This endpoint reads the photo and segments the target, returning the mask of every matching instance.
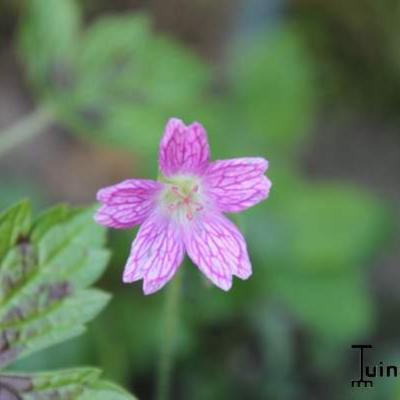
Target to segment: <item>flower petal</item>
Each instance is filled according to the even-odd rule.
[[[97,200],[103,204],[96,213],[95,220],[99,224],[115,228],[127,229],[143,222],[154,209],[154,202],[157,195],[163,186],[161,183],[149,180],[130,179],[109,187],[104,188],[98,191],[97,196]]]
[[[131,252],[125,267],[123,277],[123,281],[127,283],[136,281],[142,279],[144,280],[143,289],[145,294],[150,294],[160,289],[173,277],[182,261],[184,256],[184,247],[179,228],[173,221],[155,213],[147,219],[140,228],[131,248]]]
[[[234,224],[220,213],[209,213],[194,221],[185,232],[184,239],[186,249],[190,258],[209,279],[217,286],[224,290],[230,290],[232,283],[232,275],[235,275],[242,279],[247,279],[252,273],[246,245],[244,238]]]
[[[195,122],[187,127],[180,119],[173,118],[168,121],[166,126],[164,135],[161,141],[159,162],[162,173],[166,176],[170,176],[177,173],[191,173],[200,174],[204,171],[208,164],[209,154],[209,146],[206,131],[200,123]]]
[[[213,199],[217,208],[223,212],[238,212],[246,209],[258,203],[267,197],[271,186],[271,182],[264,174],[268,166],[267,160],[260,158],[239,158],[217,161],[210,163],[205,174],[205,181],[208,187],[209,196]]]

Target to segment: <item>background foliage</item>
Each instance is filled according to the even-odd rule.
[[[358,393],[348,383],[358,371],[350,345],[362,341],[376,345],[377,360],[398,360],[397,325],[400,298],[396,293],[398,257],[394,244],[397,239],[399,143],[395,113],[397,102],[393,88],[398,84],[398,54],[395,48],[396,26],[390,0],[376,2],[365,0],[363,8],[356,2],[293,1],[267,8],[263,1],[212,2],[195,1],[190,5],[170,0],[165,2],[33,0],[2,4],[5,13],[19,19],[10,31],[3,21],[5,42],[15,50],[18,79],[26,86],[20,97],[30,99],[31,108],[49,111],[54,127],[42,127],[47,134],[4,158],[2,179],[0,205],[5,206],[23,195],[29,195],[38,210],[60,198],[73,202],[92,202],[97,188],[131,176],[153,178],[157,175],[157,148],[166,119],[172,116],[201,121],[208,130],[214,158],[260,155],[269,159],[273,189],[269,200],[234,219],[248,239],[255,275],[246,282],[236,281],[228,295],[206,284],[189,262],[184,269],[184,303],[176,345],[178,358],[173,389],[176,399],[359,399],[396,399],[400,390],[394,381],[380,381],[374,391]],[[121,285],[122,268],[135,232],[115,232],[108,235],[112,259],[100,285],[114,294],[113,300],[82,336],[18,362],[15,368],[30,372],[90,364],[101,366],[106,378],[119,382],[143,399],[153,395],[154,373],[162,330],[163,292],[144,298],[139,285]],[[50,286],[67,277],[89,310],[75,314],[73,299],[63,302],[62,324],[72,324],[80,332],[85,322],[93,317],[105,302],[104,293],[85,288],[97,279],[106,263],[100,231],[88,222],[90,212],[72,213],[63,207],[53,209],[32,226],[20,216],[28,206],[19,206],[20,228],[46,249],[61,246],[58,260],[66,276],[45,275]],[[97,380],[98,371],[82,369],[65,372],[67,380],[87,382],[86,388],[108,399],[109,384]],[[1,265],[0,274],[12,270],[16,255],[11,250]],[[55,269],[45,257],[36,267],[44,273]],[[8,241],[0,241],[5,250],[14,245],[18,233]],[[48,375],[37,375],[37,385],[46,385]],[[90,252],[80,249],[91,242]],[[180,9],[179,17],[167,11]],[[29,353],[29,342],[20,354]],[[381,24],[368,24],[373,17]],[[383,57],[374,57],[376,48]]]

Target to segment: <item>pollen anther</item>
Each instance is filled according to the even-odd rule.
[[[187,179],[182,179],[182,181],[175,182],[167,188],[165,198],[167,202],[167,209],[170,214],[174,214],[179,218],[183,217],[188,220],[192,221],[196,213],[202,211],[204,208],[200,201],[199,184],[191,182]]]

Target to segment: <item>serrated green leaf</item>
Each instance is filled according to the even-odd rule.
[[[30,234],[32,240],[38,242],[50,228],[57,224],[65,221],[67,216],[70,215],[70,211],[66,205],[59,205],[43,212],[35,221]]]
[[[110,296],[103,292],[92,289],[80,291],[72,295],[70,285],[66,282],[58,285],[45,285],[37,295],[33,303],[23,303],[10,310],[10,312],[1,319],[0,324],[4,351],[0,351],[0,366],[6,365],[13,361],[60,342],[64,341],[80,334],[85,330],[84,324],[95,317],[104,307],[109,300]]]
[[[24,237],[30,229],[31,219],[31,211],[30,204],[26,201],[23,202],[11,207],[0,215],[0,262],[9,248],[15,244],[19,237]]]
[[[29,303],[29,298],[40,290],[42,284],[56,284],[68,280],[70,285],[74,287],[84,287],[97,279],[104,269],[108,260],[108,252],[95,247],[101,247],[104,240],[105,230],[94,223],[92,219],[92,208],[78,213],[74,212],[69,220],[62,224],[58,224],[49,230],[39,242],[28,242],[11,250],[3,262],[4,267],[0,269],[0,282],[4,282],[0,287],[3,293],[0,299],[0,317],[5,315],[20,303]],[[91,260],[96,260],[99,264],[91,264]]]
[[[109,259],[109,253],[102,248],[105,231],[92,221],[93,208],[69,211],[65,206],[57,207],[41,215],[30,228],[30,211],[28,203],[23,203],[7,211],[1,218],[0,230],[5,237],[4,243],[8,245],[4,257],[0,259],[0,365],[6,365],[14,360],[51,345],[82,333],[86,322],[95,317],[108,301],[109,297],[106,293],[93,290],[82,290],[94,282],[102,273]]]
[[[31,226],[29,203],[25,202],[13,207],[0,217],[0,230],[4,239],[4,257],[0,258],[0,370],[16,360],[82,333],[85,329],[85,324],[96,316],[110,299],[110,295],[99,290],[85,288],[96,280],[102,272],[110,256],[102,247],[104,240],[104,230],[96,226],[92,220],[93,208],[76,210],[71,210],[64,206],[58,206],[42,214]],[[107,382],[98,381],[100,371],[89,368],[81,368],[40,374],[18,374],[12,373],[0,374],[0,398],[10,399],[35,400],[54,398],[73,400],[90,399],[126,400],[133,399],[127,392]]]
[[[44,270],[53,271],[56,269],[57,273],[51,272],[59,279],[63,279],[68,276],[68,278],[75,286],[84,287],[92,283],[100,276],[108,262],[109,256],[109,252],[102,249],[98,249],[103,243],[105,239],[105,230],[94,223],[92,216],[94,210],[90,209],[74,216],[66,223],[58,225],[49,231],[42,239],[38,246],[38,250],[39,264],[42,265]]]
[[[23,400],[32,400],[54,398],[54,395],[61,399],[76,399],[84,392],[85,388],[99,378],[100,374],[99,370],[92,368],[77,368],[75,369],[64,370],[53,372],[48,372],[33,374],[32,375],[11,373],[0,375],[0,383],[9,388],[22,397]]]
[[[30,81],[37,90],[45,95],[55,91],[64,89],[70,82],[72,71],[74,54],[79,40],[81,16],[79,8],[75,0],[60,0],[56,1],[40,0],[30,0],[26,5],[25,15],[22,21],[19,37],[19,47]]]
[[[71,396],[78,396],[84,390],[85,386],[93,383],[100,377],[101,371],[94,368],[78,368],[53,372],[35,374],[31,376],[31,378],[35,395],[43,395],[47,392],[55,392],[59,395],[67,397],[67,394]]]
[[[103,245],[105,238],[105,230],[94,223],[93,218],[94,208],[91,208],[80,211],[74,211],[74,213],[68,215],[67,221],[63,224],[59,224],[45,234],[38,246],[38,250],[40,263],[50,263],[54,258],[59,257],[62,252],[70,245],[78,244],[84,246],[90,245],[96,247]]]
[[[134,397],[127,392],[117,386],[106,381],[99,380],[101,371],[94,368],[76,368],[71,369],[31,374],[23,374],[9,373],[0,375],[0,394],[3,387],[5,393],[10,395],[13,393],[18,395],[21,400],[44,400],[56,398],[61,400],[134,400]],[[6,398],[15,399],[12,397],[4,397]]]
[[[99,400],[134,400],[135,398],[127,392],[119,387],[109,382],[105,381],[97,381],[89,386],[78,398],[77,400],[90,400],[94,399]]]

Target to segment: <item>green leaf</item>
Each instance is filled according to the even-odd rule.
[[[81,19],[79,8],[75,0],[60,0],[56,1],[40,0],[30,0],[26,5],[25,14],[22,21],[19,36],[19,45],[21,56],[24,62],[27,74],[33,86],[43,94],[64,89],[69,83],[74,55],[79,40]]]
[[[69,215],[70,215],[70,211],[66,205],[60,205],[49,209],[42,213],[36,220],[32,228],[30,235],[33,240],[37,242],[43,237],[45,233],[57,223],[64,222]]]
[[[2,262],[2,267],[0,271],[0,281],[7,282],[7,285],[0,286],[0,317],[10,312],[12,308],[22,303],[29,303],[32,296],[41,291],[43,284],[51,284],[64,283],[67,279],[74,288],[83,288],[94,282],[103,272],[108,260],[108,252],[101,248],[104,241],[104,229],[96,225],[92,219],[93,210],[89,209],[74,213],[70,213],[70,219],[64,223],[57,224],[47,231],[39,241],[35,241],[35,237],[44,226],[48,227],[49,222],[41,219],[35,224],[30,238],[18,246],[12,248]]]
[[[31,220],[31,210],[30,205],[26,200],[10,208],[2,214],[0,216],[0,260],[2,259],[9,248],[16,244],[17,240],[25,236],[30,228]]]
[[[88,389],[86,389],[83,393],[77,400],[90,400],[94,399],[99,400],[122,400],[133,399],[135,398],[124,390],[117,386],[109,382],[105,381],[97,381],[90,385]]]
[[[0,366],[6,365],[13,360],[13,354],[19,359],[33,353],[57,343],[67,340],[84,332],[85,328],[84,324],[94,318],[104,307],[111,297],[107,294],[93,289],[89,290],[79,291],[75,294],[70,294],[71,289],[68,283],[61,283],[57,285],[49,285],[36,295],[36,299],[30,299],[35,302],[30,304],[23,303],[19,306],[14,307],[9,314],[2,318],[0,328],[8,350],[1,353],[0,358]]]
[[[93,222],[93,208],[72,210],[64,205],[58,206],[43,213],[32,224],[30,206],[28,202],[23,202],[10,209],[0,216],[0,240],[2,252],[0,259],[0,369],[21,358],[78,335],[85,331],[85,324],[96,316],[105,306],[111,296],[99,290],[88,288],[102,273],[109,259],[109,253],[103,249],[105,231]],[[48,373],[32,374],[0,373],[0,398],[30,400],[56,398],[74,400],[99,398],[120,400],[132,398],[129,394],[107,382],[98,381],[100,371],[88,368],[83,368]]]
[[[109,254],[101,248],[104,237],[104,230],[92,222],[92,209],[69,213],[68,219],[66,207],[58,207],[40,217],[34,224],[31,232],[21,241],[10,249],[2,262],[0,270],[0,328],[2,332],[3,350],[0,354],[0,365],[5,365],[19,358],[46,347],[82,333],[86,322],[95,317],[108,301],[109,296],[102,292],[91,290],[82,290],[95,281],[102,273],[107,263]],[[15,221],[15,215],[19,215],[15,211],[6,213],[0,229],[10,221]],[[65,222],[59,223],[64,218]]]
[[[66,223],[55,226],[44,235],[38,246],[38,253],[39,263],[42,267],[43,274],[51,273],[50,280],[59,279],[63,279],[67,276],[70,281],[77,287],[86,287],[98,279],[104,270],[108,260],[109,256],[108,252],[101,248],[105,240],[104,230],[95,224],[92,217],[93,213],[93,209],[89,209],[81,212],[75,215]]]
[[[0,327],[1,335],[0,366],[5,365],[17,359],[81,333],[84,329],[84,324],[98,314],[110,298],[104,293],[93,290],[83,290],[99,278],[108,261],[109,255],[102,247],[104,240],[104,229],[95,225],[92,219],[93,209],[72,211],[63,206],[52,209],[38,218],[30,230],[30,213],[28,203],[22,203],[4,214],[0,221],[0,232],[4,232],[4,241],[9,247],[0,261]]]
[[[101,371],[94,368],[76,368],[51,372],[39,373],[30,375],[10,373],[0,375],[0,393],[11,396],[6,398],[14,399],[11,394],[18,394],[22,400],[34,400],[55,398],[69,400],[134,400],[133,396],[116,386],[105,381],[99,381]]]

